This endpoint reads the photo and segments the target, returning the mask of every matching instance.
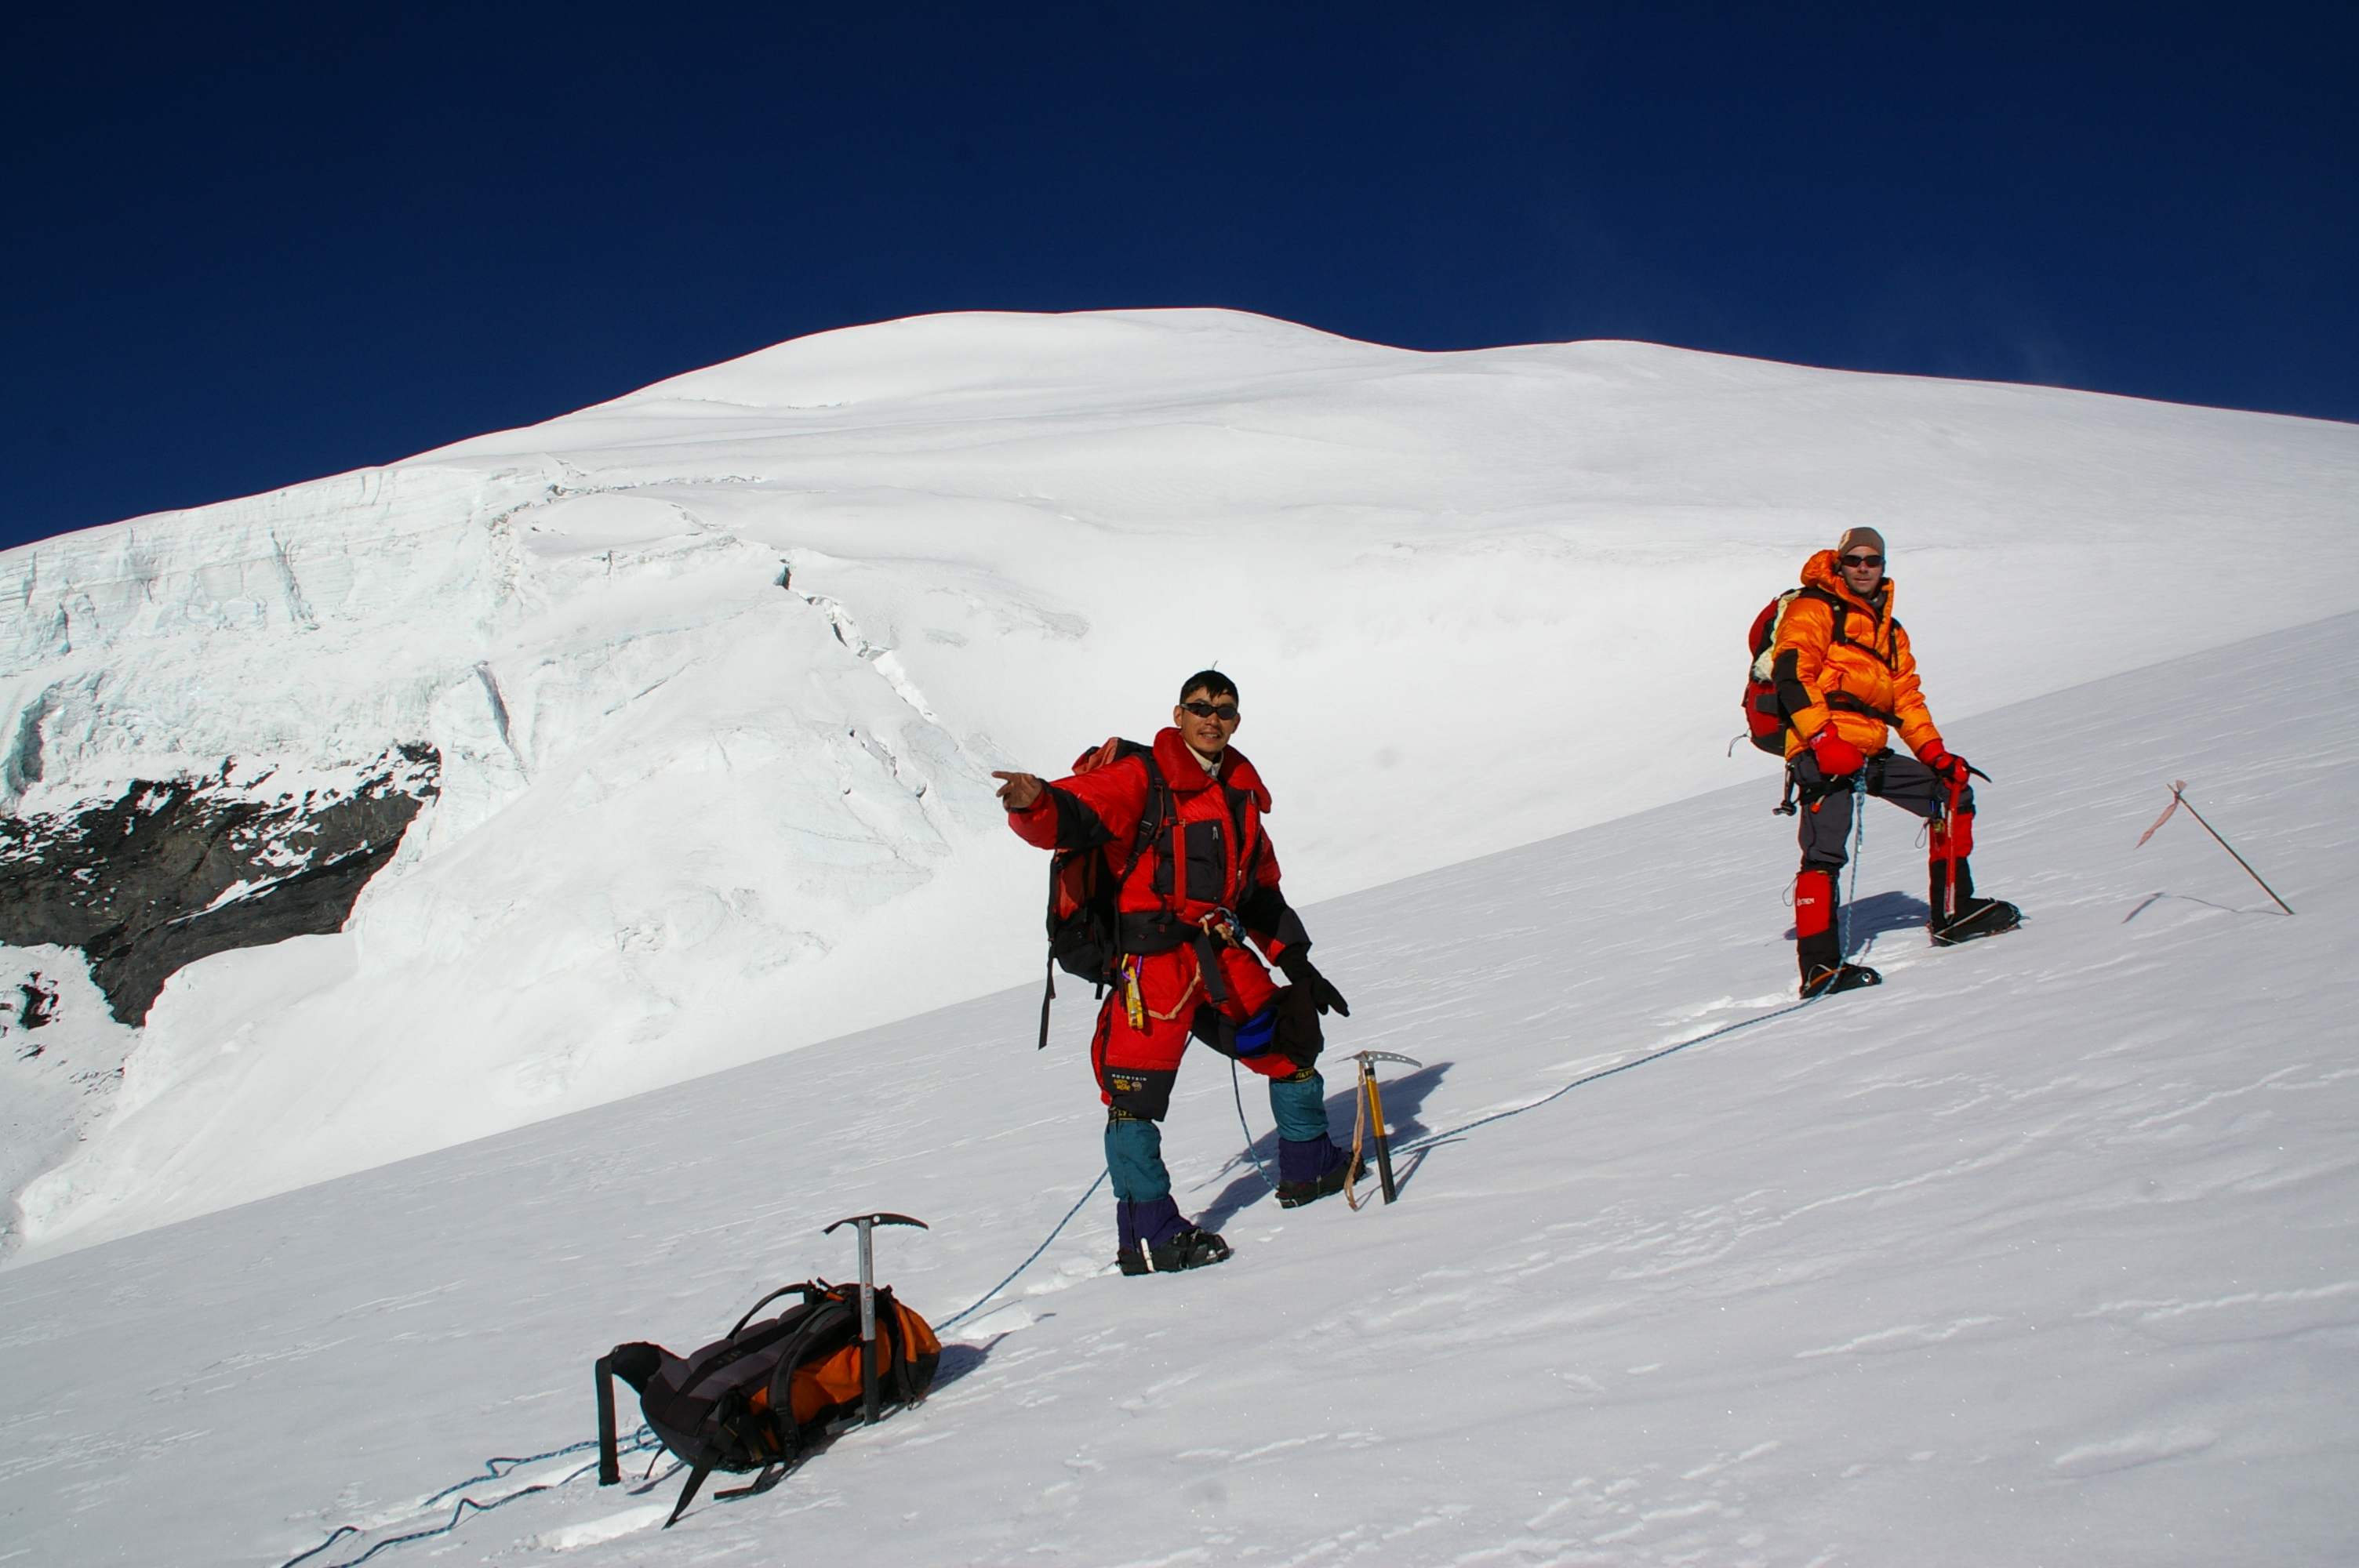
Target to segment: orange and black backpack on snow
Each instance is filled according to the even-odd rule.
[[[639,1394],[644,1420],[666,1447],[691,1468],[666,1529],[685,1510],[712,1470],[762,1473],[752,1486],[715,1495],[729,1498],[766,1490],[822,1441],[862,1415],[865,1390],[859,1283],[830,1285],[822,1280],[781,1288],[758,1301],[722,1339],[681,1357],[648,1342],[621,1345],[595,1363],[601,1486],[620,1482],[612,1378],[620,1377]],[[874,1294],[880,1406],[920,1403],[933,1380],[941,1351],[938,1338],[924,1319],[879,1285]],[[769,1319],[754,1323],[755,1314],[778,1297],[799,1292],[802,1299]]]

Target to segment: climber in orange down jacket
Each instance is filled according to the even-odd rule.
[[[1223,1240],[1180,1217],[1160,1153],[1160,1130],[1182,1054],[1195,1037],[1264,1076],[1280,1134],[1278,1201],[1287,1207],[1312,1202],[1344,1187],[1350,1158],[1331,1141],[1322,1078],[1313,1063],[1321,1047],[1320,1013],[1349,1014],[1343,997],[1309,963],[1310,938],[1281,892],[1279,866],[1262,823],[1271,796],[1252,763],[1228,742],[1241,721],[1234,682],[1215,670],[1189,676],[1172,719],[1148,748],[1114,741],[1080,759],[1072,774],[1048,784],[1027,773],[996,773],[1012,828],[1041,849],[1101,850],[1122,878],[1115,901],[1120,932],[1115,981],[1096,1022],[1091,1060],[1109,1116],[1104,1143],[1116,1201],[1122,1269],[1137,1275],[1217,1263],[1231,1255]],[[1288,978],[1285,988],[1272,981],[1256,948]]]
[[[1771,665],[1788,729],[1785,748],[1798,798],[1801,862],[1794,892],[1798,964],[1805,997],[1880,983],[1875,970],[1845,962],[1835,917],[1837,874],[1846,861],[1854,784],[1931,822],[1928,927],[1935,944],[1947,945],[2016,928],[2021,916],[2014,904],[1974,896],[1967,858],[1972,849],[1974,806],[1968,763],[1947,750],[1923,698],[1908,637],[1895,616],[1895,584],[1886,576],[1883,536],[1872,528],[1853,528],[1834,548],[1813,554],[1802,569],[1803,591],[1792,597],[1777,624]],[[1896,728],[1914,757],[1901,756],[1887,746],[1888,730]]]

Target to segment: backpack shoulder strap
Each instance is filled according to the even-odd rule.
[[[759,1310],[772,1301],[790,1292],[801,1292],[807,1303],[820,1293],[812,1283],[805,1282],[782,1287],[768,1293],[755,1303],[723,1338],[734,1341]]]
[[[1796,596],[1810,598],[1827,605],[1830,609],[1832,624],[1831,640],[1837,643],[1852,643],[1846,633],[1846,619],[1850,607],[1840,596],[1814,585],[1809,585],[1796,591]]]
[[[1129,856],[1120,873],[1120,879],[1125,881],[1136,867],[1170,814],[1170,787],[1151,748],[1141,746],[1124,754],[1139,757],[1148,780],[1147,798],[1142,809],[1134,836]],[[1123,742],[1126,746],[1135,746],[1135,742]]]

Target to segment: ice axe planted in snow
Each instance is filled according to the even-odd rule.
[[[874,1226],[895,1225],[929,1229],[925,1222],[896,1213],[876,1213],[842,1218],[830,1225],[821,1232],[824,1236],[847,1224],[857,1227],[864,1424],[878,1421],[879,1409],[872,1235]]]
[[[1386,1052],[1364,1051],[1353,1054],[1359,1069],[1358,1103],[1355,1108],[1355,1130],[1353,1159],[1355,1176],[1361,1139],[1359,1131],[1364,1117],[1372,1126],[1384,1202],[1388,1205],[1397,1200],[1397,1193],[1390,1159],[1386,1127],[1374,1063],[1380,1060],[1397,1062],[1419,1068],[1422,1064],[1405,1055]],[[1347,1182],[1347,1199],[1355,1209],[1361,1206],[1352,1199]]]

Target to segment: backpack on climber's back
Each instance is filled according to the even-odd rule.
[[[1777,695],[1773,665],[1777,635],[1788,609],[1798,599],[1810,598],[1829,605],[1832,618],[1832,642],[1846,643],[1845,621],[1848,608],[1837,596],[1807,585],[1786,590],[1768,602],[1756,618],[1748,635],[1748,649],[1752,656],[1743,698],[1748,737],[1758,749],[1781,758],[1786,754],[1785,735],[1791,722]]]
[[[1100,987],[1111,984],[1120,957],[1117,897],[1122,883],[1169,813],[1169,788],[1149,746],[1116,737],[1082,754],[1071,771],[1078,776],[1130,757],[1143,758],[1149,783],[1149,797],[1130,844],[1056,850],[1051,860],[1047,923],[1050,958],[1056,967]]]
[[[644,1420],[669,1450],[690,1466],[690,1475],[665,1528],[679,1519],[712,1470],[762,1473],[755,1484],[715,1495],[734,1498],[768,1489],[800,1458],[863,1411],[865,1386],[860,1322],[860,1286],[815,1281],[774,1291],[755,1304],[724,1337],[683,1357],[646,1342],[621,1345],[595,1363],[602,1486],[621,1480],[611,1378],[619,1376],[639,1394]],[[936,1374],[941,1346],[925,1320],[880,1286],[875,1290],[879,1406],[921,1402]],[[801,1301],[756,1324],[753,1315],[779,1296],[799,1292]]]

